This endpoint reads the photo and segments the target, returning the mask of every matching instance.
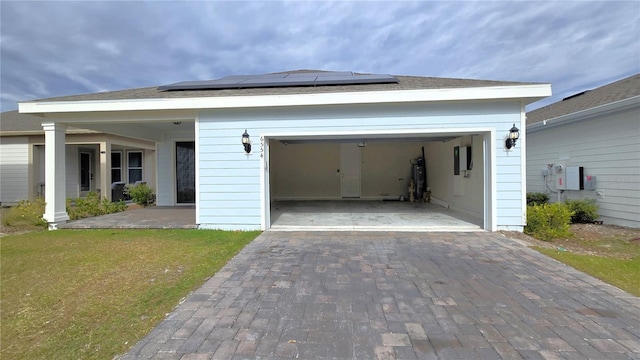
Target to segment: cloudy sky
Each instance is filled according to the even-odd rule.
[[[179,81],[213,79],[236,74],[257,74],[298,69],[318,69],[406,75],[467,78],[552,83],[554,96],[528,107],[536,108],[575,93],[611,82],[640,71],[640,1],[572,1],[556,2],[534,1],[495,1],[473,2],[449,1],[346,1],[232,2],[210,1],[107,1],[103,2],[57,1],[2,1],[0,5],[0,61],[1,111],[15,110],[18,101],[167,84]]]

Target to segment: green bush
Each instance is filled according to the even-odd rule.
[[[599,217],[598,210],[598,206],[595,199],[584,199],[582,200],[566,200],[565,203],[569,208],[572,212],[571,223],[592,223]]]
[[[42,218],[45,210],[45,200],[42,198],[36,198],[33,202],[26,200],[21,201],[15,206],[10,208],[2,217],[2,224],[5,226],[28,226],[47,227],[47,222]]]
[[[125,189],[125,193],[129,195],[133,201],[137,204],[145,207],[155,202],[155,194],[153,190],[143,183],[135,185],[128,184]]]
[[[547,193],[539,192],[528,192],[526,195],[526,199],[527,205],[539,205],[548,203],[549,199],[549,195]]]
[[[524,229],[525,233],[542,240],[550,240],[554,238],[570,236],[569,225],[572,213],[568,206],[562,203],[555,203],[551,204],[532,205],[527,207],[527,224]]]
[[[67,212],[71,220],[107,214],[124,211],[126,208],[126,204],[122,200],[118,202],[111,202],[105,197],[101,199],[97,193],[93,192],[89,192],[85,198],[79,198],[75,199],[75,206],[71,205],[71,199],[67,199]]]

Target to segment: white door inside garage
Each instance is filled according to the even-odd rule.
[[[491,229],[491,179],[490,132],[475,132],[453,133],[440,132],[429,134],[343,134],[316,136],[294,135],[289,134],[264,136],[264,220],[268,228],[367,229],[448,230],[438,225],[449,224],[452,230]],[[417,179],[414,167],[422,161],[424,165],[426,183],[422,191],[427,195],[410,203],[412,189],[417,192]],[[430,202],[421,201],[429,197]]]

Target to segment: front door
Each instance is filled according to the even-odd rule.
[[[86,193],[91,191],[92,189],[93,172],[92,169],[92,154],[89,152],[80,152],[80,196],[86,196]]]
[[[194,204],[195,202],[195,142],[190,141],[188,142],[176,142],[176,202],[179,204]]]
[[[341,198],[359,198],[361,190],[361,156],[360,147],[355,143],[342,143],[340,150],[340,160],[341,194]]]

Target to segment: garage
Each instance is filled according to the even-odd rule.
[[[285,135],[273,136],[268,139],[268,165],[265,171],[268,187],[265,191],[268,196],[270,228],[276,230],[360,230],[372,231],[391,229],[409,231],[478,231],[490,226],[485,219],[488,209],[485,198],[490,199],[490,189],[485,181],[486,170],[483,147],[484,135],[477,133],[460,133],[444,132],[418,135],[414,133],[343,135],[321,136],[312,137]]]
[[[156,87],[93,94],[20,104],[20,112],[40,114],[51,121],[52,127],[45,129],[47,154],[53,159],[64,149],[64,128],[75,123],[108,133],[136,136],[156,143],[157,205],[176,206],[184,202],[175,195],[182,190],[176,179],[180,173],[177,149],[189,143],[190,167],[195,173],[189,179],[189,196],[183,201],[195,204],[197,225],[202,229],[243,230],[266,230],[281,227],[321,227],[339,230],[379,229],[414,230],[505,230],[522,231],[526,222],[525,180],[526,138],[524,126],[526,105],[550,95],[550,85],[518,82],[306,70],[270,74],[230,76],[216,80],[190,81]],[[46,217],[52,227],[68,218],[64,206],[63,189],[64,181],[57,181],[47,201]],[[54,162],[46,170],[48,184],[64,178],[63,166]],[[409,187],[414,178],[416,191],[430,192],[430,203],[412,202]],[[414,164],[424,163],[424,187],[420,187],[414,174]],[[291,225],[284,220],[294,215]]]

